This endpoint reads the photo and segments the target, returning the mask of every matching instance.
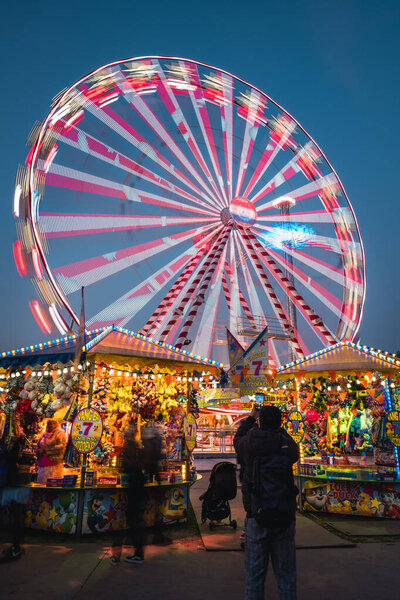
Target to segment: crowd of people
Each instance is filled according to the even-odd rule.
[[[281,426],[281,412],[276,406],[264,406],[260,408],[254,407],[250,415],[239,424],[234,440],[242,485],[243,503],[246,514],[244,538],[245,558],[246,600],[263,600],[269,559],[271,560],[278,586],[281,600],[296,600],[295,522],[297,489],[294,482],[292,465],[298,460],[299,454],[298,446]],[[124,432],[124,442],[121,458],[121,469],[128,477],[126,517],[128,525],[129,545],[134,547],[133,553],[126,554],[124,561],[133,564],[143,564],[145,532],[143,517],[145,502],[145,474],[157,480],[162,448],[161,438],[156,428],[145,428],[140,438],[134,423],[130,423]],[[0,475],[1,507],[7,510],[11,532],[10,545],[0,558],[0,562],[8,562],[21,558],[22,552],[24,507],[29,503],[31,487],[17,485],[18,460],[25,442],[24,432],[15,419],[13,432],[4,431],[0,446]],[[45,484],[48,478],[61,476],[66,442],[65,433],[55,419],[49,419],[36,449],[39,483]],[[115,533],[110,559],[112,565],[117,566],[121,560],[124,543],[123,537]],[[159,521],[156,525],[156,540],[162,541],[163,537]]]

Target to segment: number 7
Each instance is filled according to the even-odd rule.
[[[84,421],[83,426],[86,427],[86,428],[84,432],[84,436],[88,436],[90,430],[93,424],[94,423],[89,422],[85,422]]]
[[[257,377],[260,373],[261,367],[263,363],[263,361],[259,361],[255,360],[253,362],[252,360],[252,365],[256,366],[255,367],[255,371],[254,373]]]

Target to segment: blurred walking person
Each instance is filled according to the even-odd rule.
[[[3,553],[0,557],[0,563],[7,563],[19,559],[22,555],[23,532],[24,522],[24,511],[26,506],[30,500],[31,495],[31,491],[29,487],[18,486],[18,462],[25,444],[26,438],[20,425],[18,414],[10,417],[10,426],[6,427],[0,442],[0,502],[2,509],[2,516],[8,523],[11,533],[11,544]]]
[[[145,492],[145,455],[143,446],[136,437],[136,428],[132,422],[124,432],[124,444],[121,457],[121,462],[122,472],[128,475],[127,504],[127,509],[126,514],[128,525],[130,540],[133,546],[134,550],[133,554],[125,556],[125,561],[132,564],[142,564],[144,561],[144,526],[143,515],[146,501]],[[121,537],[115,539],[112,546],[112,553],[110,557],[110,561],[112,565],[117,566],[120,562],[122,551],[123,541]]]

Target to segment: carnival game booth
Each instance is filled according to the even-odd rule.
[[[400,518],[400,477],[399,460],[400,430],[399,371],[400,361],[396,356],[349,342],[342,342],[279,369],[275,379],[278,393],[287,399],[291,409],[286,424],[287,430],[300,442],[300,459],[297,470],[301,486],[300,508],[309,511],[376,517]]]
[[[186,520],[190,484],[193,480],[191,453],[195,445],[197,408],[196,388],[218,373],[219,363],[115,326],[86,333],[84,360],[77,361],[79,339],[75,335],[3,353],[0,360],[1,394],[1,433],[10,437],[20,427],[27,438],[19,464],[20,484],[31,488],[30,501],[27,507],[27,527],[76,535],[125,529],[126,485],[127,479],[120,471],[118,462],[122,450],[124,429],[134,423],[138,437],[144,438],[156,430],[163,440],[162,467],[158,482],[149,477],[147,485],[148,500],[145,515],[146,524],[181,522]],[[36,453],[38,440],[43,432],[48,419],[54,419],[60,423],[66,442],[62,476],[52,477],[42,484],[37,483]]]

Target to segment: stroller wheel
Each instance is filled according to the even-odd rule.
[[[237,521],[235,520],[233,520],[230,522],[230,526],[235,530],[237,529]]]
[[[209,529],[212,530],[214,530],[216,528],[216,524],[212,521],[210,521],[209,525]]]

